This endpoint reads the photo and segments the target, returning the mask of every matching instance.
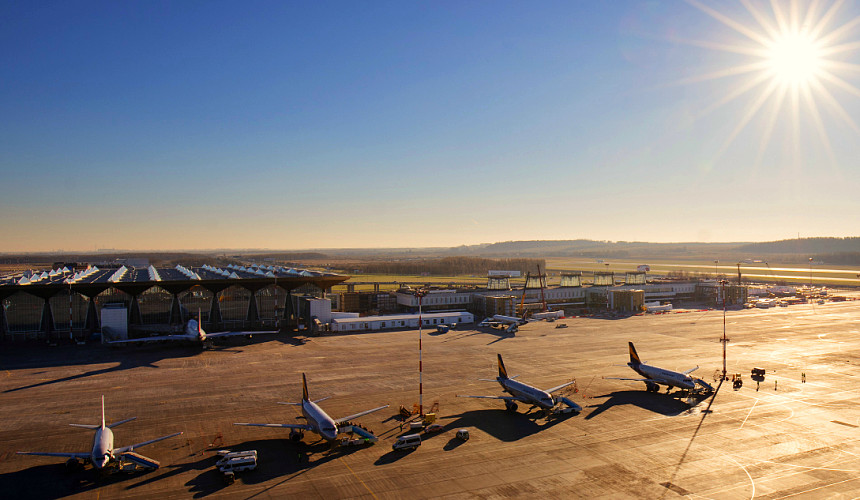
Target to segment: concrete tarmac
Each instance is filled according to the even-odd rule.
[[[742,374],[744,384],[740,391],[714,381],[722,366],[723,311],[693,311],[615,319],[572,318],[552,323],[529,323],[514,335],[472,326],[442,334],[423,331],[424,407],[437,403],[442,432],[429,436],[415,452],[392,452],[391,445],[401,433],[397,407],[418,402],[418,332],[414,330],[308,338],[260,337],[233,340],[214,349],[168,346],[110,348],[101,346],[27,347],[0,345],[0,491],[5,498],[432,498],[549,497],[712,498],[716,499],[860,497],[860,301],[727,312],[728,372]],[[88,466],[83,472],[67,472],[62,458],[15,455],[16,451],[89,451],[93,431],[67,426],[71,423],[99,423],[101,394],[105,394],[107,421],[139,417],[114,429],[117,447],[180,431],[185,434],[136,450],[161,462],[161,468],[149,473],[101,475]],[[290,442],[287,429],[236,427],[233,422],[297,423],[298,408],[276,403],[301,399],[301,373],[306,372],[311,399],[331,397],[320,404],[334,419],[388,403],[390,408],[356,419],[381,438],[375,446],[333,449],[308,432],[301,444]],[[584,408],[581,414],[546,419],[521,404],[517,413],[507,412],[502,401],[458,398],[456,394],[501,395],[499,384],[476,380],[496,377],[496,353],[502,353],[509,373],[528,383],[545,389],[575,378],[578,383],[562,392]],[[643,362],[678,371],[700,366],[694,374],[718,387],[716,394],[688,405],[684,396],[645,392],[644,384],[603,378],[638,376],[627,367],[627,341],[633,341]],[[259,469],[238,474],[236,483],[226,486],[214,466],[218,449],[259,450]],[[754,366],[767,370],[758,390],[749,373]],[[472,439],[463,443],[454,437],[457,429],[468,428]]]

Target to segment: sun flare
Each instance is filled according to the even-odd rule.
[[[794,33],[784,33],[780,35],[767,47],[766,60],[772,75],[781,83],[795,87],[808,84],[820,76],[822,57],[821,52],[816,45],[815,41],[807,33],[801,32]]]
[[[860,136],[860,127],[839,100],[849,94],[860,98],[860,89],[853,82],[860,73],[860,67],[854,55],[860,47],[860,16],[848,17],[842,0],[802,2],[797,0],[762,2],[739,0],[747,15],[739,12],[729,15],[700,0],[684,0],[689,4],[732,30],[736,36],[734,41],[685,40],[691,45],[738,55],[738,64],[686,79],[680,83],[691,83],[722,79],[735,79],[735,85],[727,85],[725,95],[704,108],[700,117],[732,102],[748,99],[745,110],[715,156],[720,157],[755,118],[764,124],[755,165],[760,163],[772,139],[776,139],[786,117],[790,136],[785,138],[796,159],[803,143],[804,131],[814,131],[832,161],[834,156],[826,128],[835,126],[827,118],[848,127]]]

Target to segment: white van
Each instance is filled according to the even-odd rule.
[[[418,434],[410,434],[408,435],[400,436],[397,440],[392,446],[392,449],[395,451],[409,449],[413,450],[418,448],[421,444],[421,436]]]
[[[224,455],[221,459],[216,462],[216,467],[223,473],[228,473],[255,469],[257,465],[257,454],[256,450],[250,450],[248,451],[234,452]]]

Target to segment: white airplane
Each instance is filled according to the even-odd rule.
[[[323,398],[313,401],[309,400],[305,374],[303,372],[303,394],[301,403],[283,402],[278,403],[283,404],[301,406],[303,416],[297,418],[304,418],[307,424],[274,424],[252,423],[234,423],[234,425],[279,428],[290,428],[290,439],[297,442],[303,438],[304,431],[311,431],[317,434],[327,441],[334,442],[340,432],[338,426],[348,421],[388,407],[389,405],[382,406],[337,419],[333,419],[316,404],[330,397]]]
[[[92,448],[90,452],[20,452],[16,454],[64,457],[68,457],[67,466],[71,469],[82,468],[81,459],[84,463],[91,462],[96,469],[103,469],[120,461],[130,461],[149,468],[157,468],[161,465],[157,461],[133,452],[137,448],[183,434],[179,432],[128,446],[118,448],[114,448],[114,436],[111,429],[119,425],[137,419],[133,417],[107,425],[105,423],[104,396],[102,396],[102,420],[100,425],[80,424],[68,424],[72,426],[95,430]]]
[[[518,407],[517,401],[538,407],[545,412],[551,411],[560,403],[564,403],[576,413],[581,412],[581,407],[567,398],[563,397],[553,397],[551,394],[575,383],[574,380],[546,390],[542,390],[524,383],[514,380],[517,376],[509,377],[500,354],[497,354],[499,374],[495,380],[481,379],[488,381],[495,381],[500,384],[504,392],[511,394],[510,396],[486,396],[456,395],[462,397],[486,399],[500,399],[505,401],[506,410],[516,411]]]
[[[496,329],[502,329],[508,333],[516,333],[518,330],[518,321],[504,321],[496,320],[494,316],[494,318],[487,318],[482,321],[477,325],[480,327],[490,327]]]
[[[215,339],[236,336],[243,336],[259,334],[269,334],[280,333],[276,330],[270,331],[230,331],[211,333],[204,332],[197,319],[191,318],[186,324],[184,334],[155,336],[123,340],[112,340],[103,342],[106,344],[135,344],[165,341],[172,341],[189,342],[202,345],[207,341]]]
[[[698,366],[684,372],[677,372],[648,365],[642,362],[639,357],[632,342],[628,342],[629,348],[630,361],[627,365],[632,369],[642,376],[642,378],[632,378],[604,377],[608,379],[638,381],[645,382],[647,392],[659,392],[659,385],[666,385],[669,392],[673,386],[674,387],[690,391],[697,390],[698,385],[707,392],[713,391],[713,388],[703,380],[691,377],[689,374],[698,369]]]

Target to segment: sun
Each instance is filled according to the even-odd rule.
[[[765,58],[773,78],[781,84],[796,87],[804,86],[818,80],[822,74],[822,52],[818,47],[815,40],[806,32],[786,32],[781,34],[766,45]]]
[[[860,75],[860,66],[854,62],[860,46],[860,15],[846,19],[843,0],[802,2],[795,0],[784,2],[772,1],[768,3],[740,0],[746,15],[741,12],[729,15],[700,0],[684,0],[690,5],[732,30],[738,39],[732,42],[700,40],[676,40],[686,44],[737,55],[740,63],[680,81],[683,85],[711,80],[734,79],[735,85],[725,85],[725,95],[713,101],[700,112],[700,118],[734,101],[748,99],[743,113],[717,153],[716,159],[723,154],[754,118],[761,117],[764,125],[754,165],[759,164],[777,130],[784,130],[781,118],[787,117],[793,158],[798,158],[805,131],[814,130],[828,156],[835,162],[827,131],[825,116],[831,117],[860,136],[860,127],[838,99],[849,96],[860,97],[860,89],[850,81]]]

